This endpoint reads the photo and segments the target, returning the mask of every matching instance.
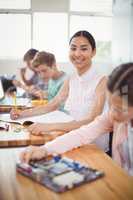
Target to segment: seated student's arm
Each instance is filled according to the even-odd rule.
[[[26,68],[21,68],[20,71],[20,75],[23,82],[28,86],[32,84],[32,81],[30,80],[28,80],[25,78]]]
[[[39,88],[35,87],[37,86],[32,85],[31,87],[30,85],[27,91],[30,95],[31,94],[39,99],[47,99],[47,95],[48,95],[47,91],[44,91]]]
[[[31,146],[26,149],[21,155],[21,161],[25,162],[29,162],[29,160],[34,159],[40,159],[48,155],[59,154],[61,154],[71,150],[78,147],[88,144],[92,143],[94,140],[105,133],[112,131],[113,127],[113,124],[109,117],[109,113],[107,113],[99,116],[91,123],[85,126],[83,126],[79,129],[74,130],[68,133],[58,137],[52,141],[49,142],[44,145],[45,146],[37,147]]]
[[[105,101],[106,91],[106,85],[107,79],[105,78],[103,78],[98,85],[96,89],[96,96],[95,101],[93,105],[93,107],[91,111],[88,115],[81,120],[79,121],[74,121],[62,123],[52,123],[49,125],[50,124],[36,123],[30,126],[28,130],[33,134],[37,135],[42,134],[44,134],[46,132],[55,131],[59,131],[68,132],[75,129],[79,128],[83,125],[89,124],[92,121],[99,115],[102,113]]]
[[[24,117],[29,117],[31,116],[44,114],[55,110],[59,107],[61,103],[65,101],[68,95],[69,89],[69,80],[66,80],[63,85],[58,94],[58,95],[46,105],[38,106],[36,107],[31,109],[27,109],[23,111],[15,110],[17,109],[12,109],[10,115],[11,119],[16,119]]]
[[[19,87],[26,91],[26,92],[35,96],[40,99],[42,99],[47,98],[47,94],[48,96],[47,92],[40,89],[33,85],[29,86],[25,85],[19,81],[17,80],[13,80],[13,84],[17,87]]]
[[[33,92],[33,90],[28,92],[39,99],[47,99],[48,98],[48,94],[47,91],[44,91],[40,89],[36,89],[36,87]]]
[[[13,84],[17,87],[19,87],[26,91],[28,91],[29,87],[29,86],[24,85],[21,81],[15,80],[13,80]]]

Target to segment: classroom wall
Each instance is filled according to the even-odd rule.
[[[69,5],[69,1],[67,0],[31,0],[31,6],[33,11],[39,12],[43,11],[48,12],[67,12],[68,10]],[[4,75],[5,74],[9,75],[13,73],[17,73],[18,69],[19,68],[23,66],[23,64],[22,60],[10,60],[8,59],[4,60],[0,59],[0,75]],[[63,70],[68,72],[69,73],[73,72],[72,67],[68,67],[71,65],[68,63],[59,63],[59,64]]]
[[[4,74],[9,75],[18,74],[19,70],[19,68],[23,66],[23,64],[22,60],[0,60],[0,75],[6,75]],[[104,74],[106,75],[110,73],[115,66],[116,65],[112,65],[114,64],[107,62],[109,63],[105,62],[100,63],[96,62],[93,62],[93,65],[96,66],[97,70],[100,72],[98,73]],[[57,63],[59,69],[64,71],[68,74],[72,74],[75,70],[72,64],[70,63]]]
[[[128,61],[133,60],[133,8],[132,3],[133,5],[133,0],[114,0],[113,9],[114,14],[113,19],[113,41],[112,45],[113,55],[113,63],[109,61],[108,63],[100,62],[102,63],[95,63],[95,64],[100,72],[104,74],[109,74],[113,67],[114,67],[119,63]],[[32,0],[32,9],[35,11],[43,11],[54,12],[58,11],[63,12],[68,10],[69,2],[68,0],[36,0]],[[19,67],[23,66],[22,60],[0,60],[0,75],[7,74],[9,75],[13,73],[13,74],[17,73]],[[69,63],[59,63],[60,68],[65,71],[69,74],[73,72],[74,70],[71,64]]]
[[[0,60],[0,75],[4,75],[5,74],[9,75],[18,73],[19,68],[23,67],[24,65],[22,60]],[[57,63],[57,64],[61,70],[62,70],[68,73],[69,74],[70,74],[74,71],[73,67],[71,63]]]
[[[112,50],[113,56],[112,54],[113,60],[113,62],[118,64],[124,62],[133,61],[133,0],[114,0],[113,11],[114,14],[113,19],[113,37]]]
[[[32,10],[37,12],[37,11],[41,12],[39,11],[52,12],[63,12],[68,11],[69,3],[69,1],[67,0],[31,0],[32,6]]]

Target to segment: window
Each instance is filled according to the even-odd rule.
[[[72,15],[70,19],[70,35],[72,35],[77,31],[82,30],[86,30],[90,32],[94,37],[96,41],[97,45],[97,53],[95,59],[99,61],[100,60],[104,59],[105,60],[103,61],[108,60],[111,58],[111,50],[112,32],[112,18],[108,17],[100,17],[82,16],[76,16]]]
[[[22,14],[1,14],[0,17],[0,27],[2,27],[0,31],[0,36],[1,34],[0,41],[1,49],[0,53],[0,57],[3,58],[18,58],[22,57],[25,52],[31,47],[31,20],[30,15]]]
[[[112,13],[112,0],[81,0],[83,1],[79,0],[70,0],[70,10],[73,11],[81,11],[79,12],[83,11],[97,13]]]
[[[35,2],[37,1],[29,0],[0,0],[0,21],[1,33],[0,42],[2,51],[0,51],[0,58],[10,58],[15,59],[22,57],[27,50],[32,47],[42,50],[49,51],[55,54],[56,58],[58,62],[64,62],[68,61],[68,45],[70,36],[77,31],[82,29],[87,30],[93,34],[96,40],[97,44],[97,53],[96,60],[100,60],[104,61],[109,59],[111,56],[112,26],[112,0],[69,0],[71,1],[63,0],[68,8],[66,10],[58,11],[58,6],[59,5],[55,6],[58,0],[56,0],[54,4],[55,8],[53,9],[50,1],[47,1],[46,5],[45,12],[40,12],[40,7],[42,11],[46,1],[39,0],[39,5],[36,11]],[[32,1],[32,9],[31,6],[31,1]]]
[[[68,42],[67,39],[68,29],[67,31],[68,25],[67,18],[67,14],[63,13],[35,13],[33,18],[34,24],[33,38],[34,38],[33,44],[34,48],[36,48],[42,50],[48,51],[55,54],[57,61],[62,61],[62,62],[67,60],[67,46]]]
[[[31,1],[29,0],[0,0],[0,8],[5,9],[29,9],[31,6]]]

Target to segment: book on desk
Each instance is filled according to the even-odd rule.
[[[53,123],[64,122],[68,122],[74,120],[73,117],[72,117],[69,115],[65,113],[58,110],[44,114],[36,116],[21,118],[22,119],[12,120],[10,118],[10,114],[2,114],[0,120],[2,121],[14,123],[18,123],[22,124],[26,122],[37,123]]]
[[[64,132],[57,131],[53,131],[49,133],[45,133],[44,136],[39,136],[31,135],[27,130],[23,124],[30,124],[35,122],[44,123],[49,123],[68,122],[73,120],[73,118],[65,113],[64,113],[60,111],[55,111],[53,112],[52,112],[38,116],[31,117],[15,120],[11,120],[10,118],[10,114],[1,114],[0,123],[3,126],[4,125],[8,125],[14,128],[11,128],[7,131],[5,126],[5,130],[1,130],[0,133],[0,147],[7,147],[33,145],[40,145],[45,143],[56,138],[58,136],[62,135],[63,133]]]

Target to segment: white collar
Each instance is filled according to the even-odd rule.
[[[77,74],[77,77],[80,82],[85,82],[91,80],[93,80],[95,73],[96,75],[96,70],[94,66],[91,65],[89,69],[84,73],[80,76]]]

